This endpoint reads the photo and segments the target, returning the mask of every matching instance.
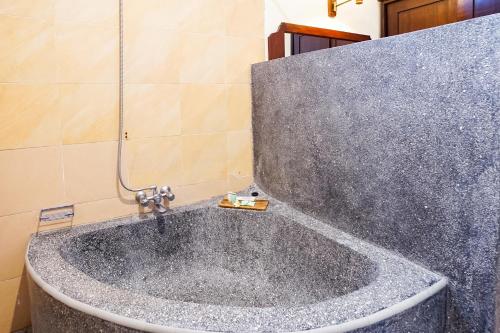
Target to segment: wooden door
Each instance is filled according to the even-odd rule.
[[[419,30],[455,22],[473,17],[473,0],[386,0],[383,4],[383,36],[390,36]]]

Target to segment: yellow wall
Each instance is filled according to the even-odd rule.
[[[118,189],[116,179],[118,63],[118,0],[0,0],[0,255],[0,333],[25,327],[29,322],[24,284],[22,277],[24,249],[29,235],[35,230],[39,209],[68,203],[75,203],[75,223],[87,223],[138,212],[138,208],[130,195]],[[252,179],[250,75],[250,64],[264,60],[264,0],[125,0],[125,125],[129,138],[125,146],[126,176],[131,185],[170,184],[177,196],[175,204],[184,204],[245,187]]]

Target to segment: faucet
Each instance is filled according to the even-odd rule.
[[[175,199],[175,195],[172,192],[170,186],[162,186],[159,191],[159,193],[156,186],[152,188],[152,195],[148,196],[145,191],[140,191],[136,193],[135,199],[141,206],[146,207],[150,206],[152,203],[153,212],[164,213],[168,210],[162,203],[164,198],[169,201],[173,201]]]

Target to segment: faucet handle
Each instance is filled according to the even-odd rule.
[[[160,193],[161,197],[167,197],[165,198],[169,201],[173,201],[175,199],[175,195],[171,192],[171,188],[168,186],[162,186],[160,189]]]
[[[137,191],[135,198],[138,203],[144,207],[148,206],[149,202],[149,201],[145,192],[143,191],[139,191],[138,193]]]

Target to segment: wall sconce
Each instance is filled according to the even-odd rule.
[[[328,0],[328,15],[331,17],[335,17],[337,13],[337,7],[338,7],[351,1],[354,1],[352,0],[348,0],[338,3],[337,0]],[[357,5],[363,4],[363,0],[354,0]]]

